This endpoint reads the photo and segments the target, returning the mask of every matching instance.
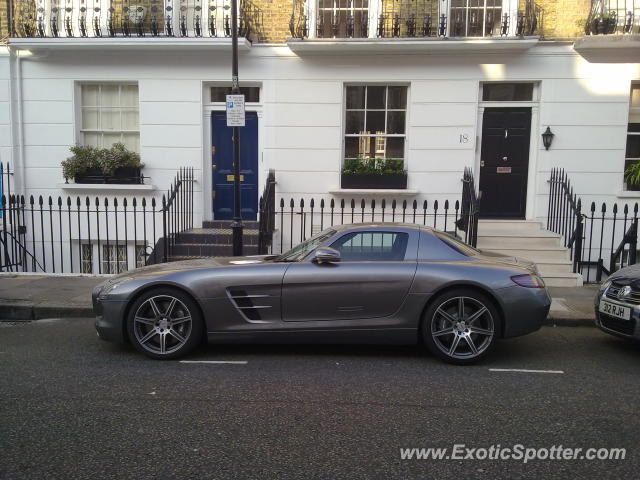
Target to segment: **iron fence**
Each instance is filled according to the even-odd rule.
[[[640,33],[640,0],[592,0],[590,12],[585,23],[585,34],[590,35],[627,34],[636,34]]]
[[[134,268],[167,260],[178,233],[193,226],[193,169],[181,167],[167,193],[160,197],[123,199],[80,196],[53,197],[14,194],[2,195],[0,243],[0,271],[64,273],[118,273]]]
[[[463,178],[462,198],[451,202],[449,199],[429,201],[386,199],[377,200],[353,199],[290,199],[281,198],[273,213],[274,231],[271,244],[263,253],[281,253],[291,248],[298,243],[327,228],[338,225],[371,222],[402,222],[430,226],[457,236],[470,245],[475,246],[477,241],[477,232],[479,209],[479,203],[475,189],[473,176],[470,169],[466,169]]]
[[[275,187],[276,183],[274,170],[270,170],[266,181],[265,188],[259,202],[258,248],[259,254],[266,254],[272,246],[273,236],[275,229],[276,197],[275,192]]]
[[[637,263],[638,223],[638,203],[608,206],[603,202],[599,207],[593,201],[588,210],[583,212],[582,201],[574,191],[567,174],[563,169],[553,169],[549,180],[550,188],[547,229],[562,235],[565,247],[569,248],[574,272],[582,274],[585,282],[601,282],[604,275],[609,275],[626,265],[631,265]]]
[[[342,3],[338,6],[331,2],[316,2],[312,0],[294,0],[290,24],[290,33],[295,38],[359,38],[466,37],[519,36],[537,35],[541,30],[543,10],[531,0],[526,0],[513,8],[505,7],[503,3],[491,4],[483,2],[470,2],[449,7],[440,7],[438,3],[430,0],[398,1],[382,1],[380,10],[374,13],[368,0],[350,0]]]
[[[117,2],[102,0],[79,1],[75,0],[8,0],[9,37],[67,38],[134,37],[231,37],[231,13],[228,2],[224,0],[209,0],[205,2],[198,0],[124,0]],[[239,0],[239,36],[249,38],[258,35],[262,26],[262,10],[249,0]]]

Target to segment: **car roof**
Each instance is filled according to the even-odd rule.
[[[336,225],[329,227],[339,232],[355,229],[364,229],[387,228],[398,228],[418,230],[434,231],[432,227],[412,223],[392,222],[362,222],[364,223],[359,223]]]

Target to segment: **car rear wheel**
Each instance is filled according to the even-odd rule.
[[[486,356],[493,347],[498,334],[499,322],[499,313],[487,297],[473,290],[460,289],[448,292],[436,298],[425,311],[423,322],[423,338],[428,349],[437,357],[447,362],[461,365],[474,363]]]
[[[172,289],[155,289],[144,293],[135,301],[129,310],[127,321],[127,329],[130,341],[137,350],[154,359],[172,359],[180,357],[190,352],[202,340],[203,328],[203,322],[198,307],[192,299],[182,292]]]

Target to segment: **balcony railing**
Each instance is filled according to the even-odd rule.
[[[442,9],[436,0],[293,0],[293,11],[290,22],[290,31],[293,38],[401,38],[424,37],[509,37],[538,35],[542,19],[542,10],[531,0],[520,2],[496,0],[451,0],[448,8]]]
[[[585,28],[585,34],[590,35],[631,34],[640,34],[640,0],[592,0],[592,5],[590,13],[586,21]]]
[[[9,36],[23,38],[64,38],[137,37],[203,37],[218,38],[231,36],[231,0],[123,0],[117,2],[113,0],[9,0]],[[249,39],[259,34],[262,24],[262,11],[249,0],[239,0],[239,36]]]

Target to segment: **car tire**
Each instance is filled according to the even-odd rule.
[[[499,313],[491,300],[485,295],[472,289],[460,288],[443,293],[430,302],[423,314],[422,323],[422,334],[425,345],[434,356],[446,362],[458,365],[466,365],[475,363],[483,359],[492,349],[500,333],[501,318]]]
[[[128,337],[131,343],[137,350],[151,358],[158,359],[173,359],[181,357],[192,351],[203,340],[204,324],[198,305],[189,296],[180,290],[168,288],[157,288],[143,293],[132,303],[129,309],[126,321]]]

